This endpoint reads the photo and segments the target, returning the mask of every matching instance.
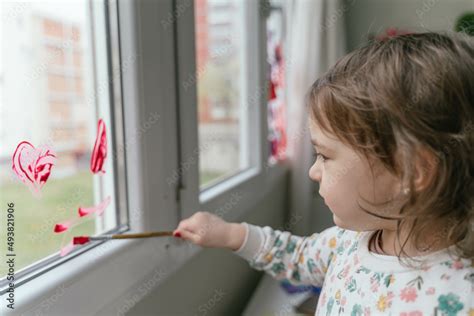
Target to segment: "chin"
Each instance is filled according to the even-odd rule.
[[[348,228],[347,225],[343,224],[345,223],[343,222],[334,214],[333,215],[333,220],[335,224],[336,225],[341,228],[346,229]]]
[[[333,215],[333,220],[336,226],[338,226],[340,228],[348,230],[356,230],[356,228],[350,225],[349,225],[343,221],[338,217],[334,214]]]

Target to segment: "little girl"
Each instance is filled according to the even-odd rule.
[[[474,183],[474,39],[458,34],[422,33],[402,35],[374,41],[346,55],[313,84],[307,95],[309,118],[308,124],[317,159],[309,171],[310,179],[319,182],[319,193],[331,211],[336,225],[321,232],[304,237],[247,223],[229,223],[208,212],[199,212],[179,223],[174,235],[201,246],[227,248],[248,261],[251,267],[268,273],[277,279],[288,279],[292,284],[321,286],[322,290],[315,315],[398,315],[402,316],[429,315],[474,315]]]

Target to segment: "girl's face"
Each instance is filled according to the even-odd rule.
[[[379,229],[396,229],[396,221],[381,219],[365,212],[359,207],[357,200],[366,209],[376,214],[388,216],[397,214],[399,210],[393,204],[383,205],[377,208],[372,206],[359,197],[359,195],[372,203],[379,203],[391,200],[400,189],[399,181],[377,162],[372,163],[373,174],[368,160],[340,141],[333,134],[328,134],[321,129],[310,119],[309,126],[312,142],[317,153],[317,157],[309,172],[309,177],[314,181],[319,182],[319,193],[333,214],[334,223],[341,228],[358,231],[367,231]]]

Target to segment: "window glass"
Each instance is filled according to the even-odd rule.
[[[239,0],[195,0],[195,24],[197,80],[199,146],[200,162],[199,166],[201,187],[209,186],[249,167],[249,157],[247,141],[247,119],[246,112],[247,108],[245,90],[245,80],[248,75],[245,71],[245,54],[244,27],[245,23],[244,8],[245,1]]]
[[[107,76],[107,53],[98,42],[96,35],[105,36],[105,18],[98,19],[93,13],[92,1],[69,1],[51,0],[44,2],[2,2],[0,66],[0,204],[2,208],[0,236],[1,253],[13,252],[15,256],[15,272],[45,259],[59,256],[75,250],[71,245],[73,236],[101,234],[117,227],[115,177],[113,153],[112,106],[107,97],[110,80]],[[7,206],[13,204],[14,228],[13,244],[7,238]],[[7,274],[6,265],[0,265],[0,279]]]

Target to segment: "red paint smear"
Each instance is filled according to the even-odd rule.
[[[78,224],[79,219],[84,216],[92,215],[101,216],[105,210],[109,205],[111,201],[111,197],[109,196],[96,206],[87,208],[79,207],[79,215],[73,218],[62,223],[56,223],[54,230],[57,233],[61,233],[67,230],[69,230],[73,227]],[[85,236],[79,236],[73,238],[68,244],[64,245],[64,238],[60,251],[60,257],[64,256],[70,253],[74,249],[75,245],[82,244],[89,242],[89,237]]]
[[[60,256],[62,257],[70,253],[75,247],[75,246],[72,240],[70,242],[61,248],[60,252]]]
[[[55,233],[60,233],[65,231],[68,230],[69,226],[66,222],[65,224],[56,224],[54,230]]]
[[[61,233],[72,228],[73,227],[77,224],[77,218],[73,218],[73,219],[68,220],[61,223],[57,223],[54,228],[54,232],[57,233]]]
[[[103,170],[105,160],[107,156],[107,140],[106,127],[104,121],[101,119],[99,119],[98,124],[98,129],[94,147],[92,153],[90,167],[91,171],[95,174],[100,172],[105,173],[105,170]]]
[[[43,148],[35,148],[31,143],[24,141],[17,146],[12,158],[12,169],[19,179],[23,182],[35,193],[39,193],[39,192],[47,181],[51,173],[51,170],[55,163],[56,155],[51,150]]]
[[[102,215],[105,210],[109,205],[111,201],[111,197],[109,195],[108,197],[104,199],[101,203],[96,206],[89,207],[87,208],[83,207],[79,207],[78,212],[80,217],[87,216],[95,213],[98,216]]]
[[[74,237],[73,240],[73,244],[75,245],[79,244],[81,245],[89,242],[90,240],[88,236],[77,236],[79,237]]]

